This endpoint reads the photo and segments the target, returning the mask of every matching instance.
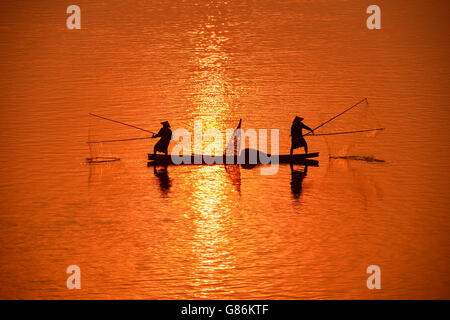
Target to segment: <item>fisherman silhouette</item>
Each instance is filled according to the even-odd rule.
[[[158,170],[156,165],[154,165],[154,174],[159,180],[160,188],[163,196],[167,196],[167,195],[170,190],[171,184],[171,180],[169,177],[168,173],[167,166],[163,166],[163,168]]]
[[[306,155],[308,152],[308,148],[307,143],[303,136],[302,130],[303,128],[310,131],[314,134],[314,130],[310,128],[303,123],[304,118],[296,116],[292,124],[291,129],[291,145],[290,154],[292,157],[293,151],[293,150],[297,148],[304,147],[305,153]]]
[[[306,163],[304,166],[303,171],[297,170],[295,170],[293,165],[291,162],[290,166],[291,170],[291,190],[292,194],[295,199],[299,199],[301,195],[302,191],[302,184],[305,177],[307,176],[308,166]]]
[[[156,135],[153,135],[152,138],[156,138],[160,137],[161,139],[155,144],[154,149],[154,153],[156,156],[156,152],[160,152],[165,154],[168,155],[168,147],[170,142],[172,138],[172,132],[170,129],[170,125],[168,121],[160,122],[163,126]]]

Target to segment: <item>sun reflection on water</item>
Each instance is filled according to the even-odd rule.
[[[195,30],[188,33],[194,48],[191,58],[192,71],[189,81],[189,90],[191,91],[189,112],[194,121],[202,120],[203,130],[214,129],[220,130],[223,134],[223,141],[213,141],[214,145],[223,144],[225,141],[225,130],[236,126],[238,119],[230,119],[233,109],[233,101],[238,98],[238,90],[234,87],[233,82],[227,75],[227,67],[230,62],[231,58],[225,47],[226,44],[229,39],[226,34],[228,33],[226,18],[221,16],[209,15],[205,20],[199,24]],[[203,150],[211,141],[203,141]]]
[[[233,241],[230,235],[233,222],[233,214],[238,194],[228,179],[226,171],[220,166],[199,166],[192,174],[190,181],[194,182],[188,186],[192,191],[187,204],[191,210],[187,217],[192,220],[194,231],[190,248],[193,259],[192,279],[191,284],[197,298],[208,298],[217,291],[231,293],[230,287],[225,285],[227,280],[230,276],[230,270],[235,268],[233,249]]]
[[[189,195],[187,206],[190,210],[185,215],[193,224],[193,233],[190,246],[192,260],[191,285],[196,298],[212,298],[215,292],[228,293],[234,293],[226,280],[230,278],[235,265],[235,257],[233,253],[233,239],[231,235],[234,216],[239,199],[239,188],[236,188],[236,178],[230,179],[230,173],[222,166],[201,166],[194,169],[186,180],[184,188]],[[225,130],[236,126],[238,119],[229,119],[233,112],[233,102],[238,96],[238,91],[232,81],[227,77],[227,66],[230,62],[231,58],[225,47],[228,40],[227,33],[228,21],[218,12],[216,16],[211,14],[198,24],[197,28],[188,33],[194,49],[191,58],[192,72],[189,80],[190,102],[189,112],[193,127],[195,121],[202,120],[203,133],[209,129],[216,129],[222,131],[223,141],[215,141],[203,139],[201,152],[205,153],[205,147],[212,143],[216,146],[215,150],[224,150],[225,144]]]

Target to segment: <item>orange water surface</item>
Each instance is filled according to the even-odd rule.
[[[366,9],[373,1],[229,0],[75,1],[81,9],[81,30],[66,29],[66,2],[42,0],[38,1],[3,1],[0,7],[0,299],[449,299],[449,127],[449,30],[447,1],[375,1],[381,9],[382,30],[368,30]],[[317,131],[350,130],[375,125],[387,128],[375,136],[308,137],[310,151],[319,152],[319,167],[310,167],[281,165],[276,175],[261,175],[259,168],[244,170],[238,167],[196,166],[147,167],[147,153],[152,151],[155,139],[103,144],[91,152],[86,143],[89,139],[114,139],[149,136],[144,132],[89,116],[90,111],[156,132],[162,120],[169,120],[173,129],[184,128],[192,132],[195,120],[202,120],[204,129],[234,129],[241,118],[243,128],[280,129],[280,154],[289,153],[291,122],[295,115],[303,116],[305,123],[313,128],[366,96],[369,103]],[[66,286],[68,265],[80,266],[82,289],[69,291]],[[381,266],[381,290],[369,290],[366,285],[368,265]],[[85,164],[90,154],[120,157],[121,161],[93,165]],[[329,152],[345,159],[328,159]]]

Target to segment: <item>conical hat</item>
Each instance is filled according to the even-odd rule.
[[[294,123],[303,121],[304,119],[304,118],[297,116],[296,116],[294,120]]]

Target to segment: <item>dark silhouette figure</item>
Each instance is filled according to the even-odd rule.
[[[305,153],[306,155],[308,152],[308,148],[307,143],[303,136],[302,130],[303,128],[310,131],[314,134],[314,130],[310,128],[303,123],[304,118],[303,118],[296,116],[291,127],[291,145],[290,154],[292,157],[293,151],[293,150],[297,148],[304,147]]]
[[[291,191],[294,198],[298,200],[301,195],[302,191],[302,184],[305,177],[307,176],[308,166],[306,163],[304,166],[303,171],[297,170],[295,170],[293,165],[291,162],[290,166],[291,170]]]
[[[160,122],[163,126],[156,135],[153,135],[152,138],[156,138],[160,137],[160,140],[155,144],[154,149],[154,154],[156,154],[156,152],[160,152],[165,154],[168,155],[168,147],[170,142],[172,138],[172,132],[170,128],[170,125],[168,121]]]
[[[160,184],[160,188],[163,195],[167,196],[171,186],[171,180],[169,177],[168,173],[167,166],[165,166],[161,169],[157,169],[157,165],[154,165],[154,174],[159,180]]]

